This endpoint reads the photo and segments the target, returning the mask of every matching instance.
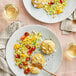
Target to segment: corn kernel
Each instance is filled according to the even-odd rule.
[[[19,44],[15,44],[14,49],[19,49],[20,47],[20,45]]]
[[[23,55],[21,56],[25,58],[27,56],[25,54],[21,54]]]
[[[24,67],[24,71],[25,70],[29,67]]]
[[[35,36],[34,38],[33,36],[31,40],[32,41],[36,40]]]
[[[36,46],[36,48],[39,48],[39,46]]]
[[[59,10],[57,10],[57,14],[60,14],[62,12],[59,8]]]

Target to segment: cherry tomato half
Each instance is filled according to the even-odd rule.
[[[27,56],[26,61],[30,61],[30,57],[28,57]]]
[[[29,33],[27,32],[26,31],[24,35],[26,36],[29,36]]]
[[[47,4],[52,5],[54,4],[54,1],[52,1]]]
[[[26,37],[24,34],[21,38],[21,40],[24,40]]]
[[[23,67],[23,66],[20,62],[19,67],[21,70]]]
[[[20,54],[19,56],[17,53],[16,58],[20,58]]]
[[[60,3],[63,3],[64,1],[65,0],[60,0]]]
[[[24,66],[27,65],[29,64],[26,62],[22,62]]]
[[[31,49],[31,51],[34,51],[36,48],[34,45]]]
[[[25,74],[29,74],[30,70],[28,67],[24,72]]]
[[[29,50],[28,53],[28,55],[32,55],[33,51]]]

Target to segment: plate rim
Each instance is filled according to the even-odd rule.
[[[23,26],[17,29],[10,37],[7,42],[5,50],[6,50],[6,55],[5,55],[7,63],[11,71],[16,75],[18,74],[14,72],[16,71],[13,71],[13,69],[9,63],[8,60],[9,62],[7,54],[7,47],[10,39],[12,38],[13,34],[17,33],[17,31],[24,28],[25,26],[25,28],[28,27],[33,26],[34,27],[35,26],[44,28],[48,30],[53,34],[55,35],[60,45],[61,51],[61,57],[59,65],[57,69],[54,73],[56,73],[59,68],[60,68],[63,58],[63,53],[62,46],[60,41],[55,33],[50,30],[52,29],[50,29],[45,26],[39,25],[34,25],[36,24],[32,25],[29,25]]]
[[[23,0],[23,3],[25,8],[29,15],[38,21],[45,23],[51,24],[52,23],[57,23],[62,21],[69,17],[73,12],[76,8],[75,6],[73,9],[69,14],[70,15],[64,15],[66,16],[62,19],[54,22],[46,22],[42,20],[40,20],[36,17],[33,15],[32,16],[32,12],[31,14],[26,7],[26,5],[24,1],[26,0]]]

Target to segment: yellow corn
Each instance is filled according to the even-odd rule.
[[[36,40],[35,36],[34,38],[33,36],[31,40],[33,41]]]
[[[24,67],[24,71],[25,70],[29,67]]]
[[[19,49],[20,47],[20,45],[19,44],[15,44],[14,49]]]
[[[36,46],[36,48],[39,48],[39,46]]]
[[[23,55],[21,56],[25,58],[27,56],[25,54],[21,54]]]
[[[35,44],[38,46],[39,46],[40,43]]]
[[[57,10],[57,14],[60,14],[62,12],[59,8],[59,10]]]

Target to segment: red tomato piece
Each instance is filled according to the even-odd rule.
[[[30,72],[30,70],[31,69],[27,68],[27,71]]]
[[[55,4],[53,3],[55,2],[50,2],[51,5]]]
[[[28,65],[28,63],[27,62],[23,62],[22,61],[23,65]]]
[[[25,74],[29,74],[29,72],[25,70],[24,72]]]
[[[50,2],[47,3],[50,5]]]
[[[20,58],[20,55],[17,54],[16,58]]]
[[[34,52],[30,50],[29,50],[28,53],[28,55],[30,55]]]
[[[28,67],[24,72],[25,74],[29,74],[30,70]]]
[[[21,70],[23,67],[23,66],[20,62],[19,67]]]
[[[64,1],[65,0],[60,0],[60,3],[63,3]]]
[[[28,57],[27,56],[26,61],[30,61],[30,57]]]
[[[29,36],[29,33],[27,32],[26,31],[24,35],[26,36]]]
[[[51,5],[54,4],[54,1],[52,1],[47,4]]]
[[[26,37],[24,34],[21,38],[21,40],[24,40]]]
[[[35,46],[31,48],[31,51],[33,51],[37,48]]]

